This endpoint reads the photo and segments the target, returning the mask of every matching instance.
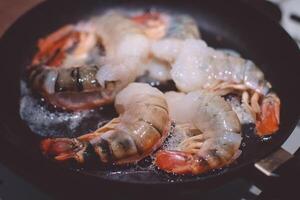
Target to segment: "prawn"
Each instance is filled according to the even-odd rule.
[[[58,68],[44,66],[42,67],[36,67],[30,71],[29,76],[29,83],[33,89],[39,92],[48,102],[57,107],[67,110],[75,111],[94,108],[100,105],[111,103],[116,93],[117,82],[106,82],[104,87],[101,86],[96,78],[96,75],[99,69],[98,65],[89,65],[80,67]]]
[[[94,108],[103,105],[111,103],[119,91],[135,80],[139,73],[142,73],[139,67],[141,60],[147,56],[148,52],[146,47],[148,42],[147,38],[142,35],[137,25],[123,18],[117,13],[113,13],[109,12],[99,17],[90,19],[88,22],[82,22],[75,25],[67,25],[56,31],[45,38],[39,40],[38,44],[39,50],[34,57],[31,65],[28,70],[29,81],[34,89],[53,105],[65,110],[74,111]]]
[[[128,18],[121,11],[115,10],[111,10],[98,17],[94,17],[89,21],[94,25],[96,34],[102,39],[103,46],[106,48],[106,55],[104,59],[105,64],[102,66],[97,74],[97,78],[102,86],[108,81],[116,81],[121,82],[124,87],[129,83],[134,81],[137,77],[143,75],[146,69],[144,63],[148,60],[151,41],[149,39],[144,33],[141,27]]]
[[[114,91],[110,90],[115,83],[109,82],[106,86],[102,87],[96,79],[96,74],[100,67],[98,56],[104,55],[104,49],[99,39],[92,30],[90,24],[86,23],[80,23],[77,25],[67,25],[59,29],[45,38],[40,39],[38,43],[39,50],[35,55],[30,66],[28,68],[27,72],[28,81],[32,88],[39,93],[50,103],[56,107],[72,111],[93,108],[100,105],[111,103]]]
[[[54,32],[50,34],[46,37],[38,40],[38,52],[34,56],[31,64],[29,68],[40,66],[62,67],[74,66],[73,62],[78,66],[82,64],[88,64],[94,61],[93,54],[104,54],[104,50],[102,45],[99,39],[95,34],[92,27],[89,23],[83,23],[83,22],[76,25],[69,24],[62,27]]]
[[[200,33],[195,20],[191,17],[187,15],[181,14],[176,15],[158,11],[154,10],[150,10],[148,11],[136,12],[130,15],[131,20],[140,25],[147,36],[149,38],[153,41],[155,41],[167,38],[186,39],[191,38],[196,39],[200,39]],[[149,60],[146,64],[146,68],[150,78],[163,82],[171,80],[171,76],[170,73],[171,67],[169,63],[162,60],[151,54]]]
[[[200,89],[204,89],[216,92],[220,95],[224,95],[236,91],[242,94],[243,103],[248,107],[255,118],[270,117],[275,120],[270,123],[265,124],[264,126],[269,126],[267,133],[265,129],[259,129],[259,135],[273,134],[278,129],[279,123],[279,119],[280,103],[279,98],[275,95],[269,95],[268,100],[273,102],[268,106],[269,114],[264,113],[268,110],[263,108],[264,100],[270,92],[271,85],[265,78],[263,73],[252,61],[244,59],[240,57],[228,54],[224,52],[216,50],[210,47],[202,40],[189,39],[185,40],[166,39],[154,43],[152,47],[152,53],[159,58],[171,64],[171,77],[180,91],[187,92],[194,91]],[[262,123],[266,123],[268,121],[263,119]]]
[[[233,162],[241,153],[239,149],[242,138],[240,133],[241,129],[240,123],[236,114],[231,108],[230,104],[217,94],[206,91],[195,91],[187,94],[172,92],[166,93],[166,96],[170,112],[171,119],[175,120],[177,128],[182,126],[182,132],[186,135],[179,145],[175,148],[171,150],[161,150],[156,154],[155,163],[160,169],[169,172],[179,174],[199,174],[204,173],[210,170],[221,168]]]
[[[102,164],[123,164],[134,163],[140,160],[154,151],[159,147],[168,135],[170,127],[170,122],[167,103],[163,93],[147,84],[143,83],[131,83],[116,95],[115,107],[120,116],[113,119],[107,124],[93,132],[76,138],[62,138],[46,139],[41,142],[42,151],[49,156],[53,156],[56,161],[63,161],[71,159],[75,159],[79,163],[83,163],[88,161],[88,156],[93,155],[97,155]]]

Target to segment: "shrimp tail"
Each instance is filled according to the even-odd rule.
[[[258,114],[257,119],[256,126],[258,135],[263,136],[272,134],[278,130],[279,129],[280,113],[280,101],[278,97],[274,94],[271,93],[266,96],[263,100],[261,106],[261,112]]]
[[[162,150],[158,152],[157,152],[156,156],[155,163],[160,169],[170,173],[181,174],[198,174],[203,173],[209,170],[207,163],[204,159],[199,158],[195,156],[190,153],[178,151],[172,151]]]
[[[41,147],[43,154],[52,157],[57,161],[65,161],[74,159],[75,160],[79,163],[83,163],[85,159],[86,156],[90,154],[89,146],[90,146],[88,142],[82,142],[77,139],[61,138],[56,138],[54,139],[46,139],[41,142]]]

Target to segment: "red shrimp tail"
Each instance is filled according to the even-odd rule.
[[[78,160],[76,161],[81,162],[81,156],[79,156],[78,152],[82,149],[79,141],[75,139],[63,138],[56,138],[54,139],[48,139],[42,140],[40,145],[43,153],[48,156],[53,158],[58,161],[64,161],[72,159]]]
[[[200,174],[205,172],[208,171],[208,166],[204,160],[202,159],[197,158],[193,155],[189,153],[177,151],[170,151],[162,150],[158,152],[157,152],[156,156],[155,163],[160,169],[169,173],[182,174]]]
[[[274,133],[279,129],[280,117],[280,101],[278,97],[274,94],[270,94],[265,97],[262,102],[261,108],[261,112],[257,117],[256,127],[257,129],[257,133],[259,136],[263,136],[270,135]]]

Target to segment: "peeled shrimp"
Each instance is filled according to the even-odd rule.
[[[66,138],[46,139],[42,141],[41,146],[44,153],[49,156],[53,156],[55,160],[62,161],[71,159],[75,159],[78,163],[83,163],[88,161],[88,156],[96,154],[102,164],[121,164],[134,163],[148,155],[160,147],[162,143],[168,135],[170,126],[170,122],[167,104],[163,93],[147,84],[141,83],[131,83],[116,96],[115,105],[116,109],[120,116],[112,120],[107,124],[94,132],[72,139]]]
[[[229,54],[223,51],[218,51],[210,47],[202,40],[186,39],[188,40],[166,39],[156,42],[152,47],[152,53],[159,58],[171,64],[171,76],[179,90],[185,92],[194,91],[200,89],[204,89],[218,92],[219,95],[224,95],[229,93],[238,91],[241,96],[243,96],[242,101],[245,109],[249,110],[254,120],[261,119],[263,115],[269,119],[273,118],[272,123],[267,123],[266,119],[261,123],[266,123],[262,126],[268,126],[268,128],[261,129],[257,127],[259,135],[266,135],[271,134],[277,131],[279,126],[279,120],[280,102],[278,97],[274,94],[270,96],[269,101],[273,101],[268,105],[268,115],[266,109],[262,109],[263,105],[261,104],[268,95],[271,87],[271,85],[265,78],[263,73],[252,61],[246,60],[236,55]]]
[[[178,174],[200,174],[211,170],[220,168],[231,163],[239,156],[241,152],[239,148],[242,138],[240,134],[241,128],[239,120],[236,114],[232,109],[229,103],[219,96],[214,93],[205,91],[195,91],[187,94],[172,92],[167,93],[166,96],[170,112],[171,119],[175,121],[178,127],[186,127],[181,130],[188,136],[173,150],[160,150],[156,155],[155,164],[162,170]],[[189,124],[189,126],[180,126],[184,124]],[[185,133],[190,132],[189,135]]]
[[[136,12],[131,15],[131,20],[140,25],[147,36],[149,38],[153,41],[162,40],[160,39],[166,38],[187,39],[189,38],[196,39],[200,38],[200,33],[198,29],[196,21],[191,17],[187,15],[179,14],[170,14],[162,11],[150,10],[151,11]],[[172,79],[171,78],[170,72],[171,68],[170,63],[161,60],[153,55],[150,55],[149,60],[146,65],[146,68],[149,73],[149,77],[162,82]]]
[[[193,91],[199,89],[224,89],[232,87],[242,90],[251,89],[261,94],[266,94],[269,90],[271,86],[264,78],[263,72],[252,62],[236,56],[232,56],[216,50],[210,47],[202,40],[188,39],[184,41],[178,40],[162,40],[153,45],[152,53],[161,59],[171,63],[172,67],[171,74],[172,78],[180,90],[186,92]]]
[[[111,10],[102,15],[98,17],[91,18],[91,23],[94,24],[96,33],[100,36],[104,45],[107,49],[107,53],[108,55],[121,57],[125,59],[128,57],[133,58],[144,58],[148,56],[149,45],[149,41],[147,37],[143,32],[141,28],[131,20],[126,17],[122,12],[114,11],[116,10]]]

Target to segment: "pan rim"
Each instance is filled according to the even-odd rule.
[[[55,4],[55,2],[53,1],[47,1],[38,4],[20,16],[5,32],[1,37],[0,40],[0,49],[7,40],[9,39],[9,35],[16,29],[18,29],[18,24],[22,23],[23,20],[29,16],[36,10],[46,7],[50,4]],[[240,169],[250,165],[256,162],[251,160],[247,163],[242,163],[241,165],[229,168],[231,169],[225,172],[221,172],[220,174],[212,174],[214,175],[208,177],[208,179],[220,176],[222,176],[225,174],[234,173],[234,171],[239,171]],[[262,17],[274,26],[277,26],[277,30],[278,29],[284,33],[286,38],[293,42],[295,47],[297,47],[296,43],[292,40],[291,36],[289,36],[285,30],[272,20],[270,19],[266,19],[268,18],[257,11],[257,10],[253,9],[256,15],[260,15]],[[192,179],[194,180],[185,180],[182,182],[158,182],[160,183],[159,184],[176,185],[184,183],[192,183],[198,181],[200,181],[196,179]],[[122,181],[123,180],[105,179],[102,176],[101,179],[103,179],[107,181],[120,183],[133,184],[137,184],[137,183]],[[290,129],[289,134],[293,131],[297,124],[298,120],[295,119],[295,121],[291,123],[293,125],[288,129]],[[154,185],[158,184],[159,183],[152,182],[138,182],[138,184],[153,185]],[[274,150],[278,148],[279,147],[273,147]],[[245,2],[240,2],[241,4],[245,4]],[[263,158],[263,155],[261,158],[257,158],[256,160]],[[271,153],[273,152],[269,152],[268,155]],[[286,136],[285,140],[288,138]],[[79,172],[80,173],[84,174],[85,173]]]

